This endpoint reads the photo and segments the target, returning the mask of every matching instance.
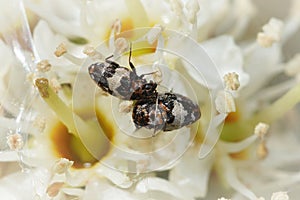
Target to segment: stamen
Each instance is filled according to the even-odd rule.
[[[281,32],[283,25],[282,21],[281,21],[277,19],[273,18],[267,23],[269,24],[264,25],[262,29],[263,29],[263,32],[258,33],[257,37],[257,41],[260,46],[267,48],[268,47],[270,47],[274,44],[272,43],[278,42],[280,41],[281,33]]]
[[[85,134],[80,134],[80,139],[84,144],[88,144],[88,146],[82,146],[82,150],[78,149],[78,151],[86,151],[86,148],[95,155],[101,155],[109,148],[109,144],[105,135],[102,129],[101,130],[96,122],[88,122],[83,120],[82,118],[72,111],[53,90],[50,86],[49,88],[48,80],[44,78],[36,79],[35,84],[37,86],[41,96],[47,104],[56,114],[58,118],[68,129],[69,133],[73,134],[74,136],[79,137],[79,133],[77,131],[77,128],[80,127],[80,130],[85,130],[80,132],[83,132]],[[93,155],[88,155],[91,156]]]
[[[61,43],[56,49],[54,53],[56,57],[59,57],[64,56],[64,58],[65,58],[76,65],[82,65],[80,64],[84,61],[83,60],[69,53],[68,53],[66,44],[65,43]]]
[[[52,198],[56,196],[57,196],[60,191],[60,189],[64,186],[64,182],[55,182],[50,185],[48,187],[46,191],[47,195],[51,198]]]
[[[120,55],[125,52],[128,48],[129,47],[128,42],[125,38],[121,37],[122,38],[118,38],[116,39],[114,44],[115,48],[115,55]]]
[[[93,59],[98,59],[100,60],[104,58],[104,56],[98,51],[93,47],[91,46],[87,46],[83,49],[83,53],[92,58]]]
[[[65,158],[60,158],[62,159],[57,160],[54,164],[52,168],[52,172],[57,174],[61,174],[66,173],[68,169],[72,166],[74,162],[69,160]]]
[[[26,75],[26,80],[29,82],[34,84],[34,81],[36,77],[36,74],[31,72]]]
[[[54,56],[60,57],[66,53],[67,53],[66,43],[65,45],[65,43],[61,43],[56,49],[54,53],[56,55]]]
[[[61,85],[60,84],[56,78],[52,78],[50,81],[50,85],[56,94],[57,93],[58,93],[59,90],[61,90]]]
[[[286,65],[285,70],[286,74],[291,76],[298,75],[300,74],[300,53],[296,54]]]
[[[264,109],[259,111],[252,119],[252,123],[254,122],[255,124],[260,121],[264,121],[265,123],[269,123],[269,124],[274,121],[281,117],[294,106],[298,103],[300,102],[300,84],[297,84],[292,88],[285,94],[273,103]]]
[[[17,133],[7,136],[7,143],[10,149],[16,151],[20,150],[23,146],[24,144],[23,139],[21,135]]]
[[[38,78],[40,79],[36,79],[35,82],[36,86],[37,86],[40,93],[43,98],[48,98],[49,96],[48,90],[49,86],[49,83],[47,79],[43,78]]]
[[[290,11],[290,15],[291,17],[295,17],[295,18],[299,19],[300,15],[299,11],[300,7],[300,2],[297,0],[292,0],[291,2]]]
[[[109,38],[109,46],[112,50],[114,47],[115,39],[115,35],[119,33],[120,33],[121,27],[121,21],[118,19],[116,19],[112,25],[111,30],[111,32]]]
[[[152,76],[154,81],[159,84],[161,83],[163,79],[162,78],[162,72],[160,68],[155,64],[154,64],[152,68],[154,71],[154,72]]]
[[[197,0],[189,0],[186,4],[185,6],[188,12],[187,14],[187,18],[190,23],[193,24],[195,23],[197,18],[197,14],[200,9],[199,4]]]
[[[121,103],[119,105],[119,112],[122,113],[129,113],[131,110],[133,106],[133,102],[131,101],[121,101]]]
[[[217,96],[217,97],[215,101],[216,109],[219,113],[224,113],[224,114],[232,112],[235,112],[236,110],[235,104],[233,96],[230,92],[224,91],[220,91]]]
[[[37,70],[41,72],[48,72],[51,68],[52,67],[48,60],[41,60],[41,61],[37,63]]]
[[[44,117],[38,116],[33,122],[33,126],[38,128],[39,132],[43,132],[46,126],[46,119]]]
[[[297,83],[295,79],[289,79],[289,80],[281,82],[275,85],[273,85],[264,89],[263,89],[254,96],[252,98],[254,101],[259,102],[269,102],[281,96],[294,86]]]
[[[299,13],[300,7],[300,1],[298,0],[291,0],[289,8],[290,6],[289,14],[286,20],[285,21],[285,26],[283,32],[282,39],[283,43],[287,41],[289,39],[294,35],[296,34],[299,29],[300,25],[300,11]]]
[[[224,77],[223,76],[224,80],[225,83],[226,89],[232,90],[236,90],[235,91],[240,87],[239,76],[237,73],[233,72],[231,73],[227,73]]]
[[[267,149],[265,141],[261,141],[261,142],[257,148],[256,152],[259,159],[263,159],[267,157],[266,156],[268,155],[268,149]]]
[[[124,188],[128,188],[132,186],[133,182],[126,174],[118,171],[113,170],[104,166],[103,166],[98,169],[98,172],[107,178],[119,187]]]
[[[250,199],[257,199],[256,195],[243,184],[240,181],[237,176],[236,172],[235,167],[230,159],[227,155],[225,155],[221,157],[221,162],[224,173],[225,178],[229,185],[234,189],[246,197]]]
[[[112,31],[112,35],[113,33],[115,35],[120,33],[121,31],[121,23],[120,19],[116,19],[112,25],[111,27]]]
[[[149,44],[152,44],[160,37],[163,30],[163,27],[161,25],[157,24],[155,26],[151,28],[149,32],[147,32],[146,36],[145,34],[145,39],[147,40]]]
[[[289,200],[289,196],[288,196],[287,192],[284,192],[280,191],[282,192],[277,192],[272,194],[271,199],[272,200]]]
[[[175,13],[176,15],[181,16],[183,15],[183,5],[181,1],[177,0],[170,0],[170,4],[172,9]]]
[[[249,24],[249,23],[256,14],[257,12],[257,8],[256,8],[254,3],[250,0],[244,0],[242,1],[235,1],[234,0],[232,13],[234,13],[235,17],[235,22],[232,26],[227,32],[235,38],[240,38],[245,32],[246,31]]]
[[[263,140],[265,136],[269,129],[269,125],[265,123],[260,122],[260,123],[257,124],[254,130],[254,134],[258,136]]]
[[[257,137],[256,135],[253,135],[241,141],[237,142],[227,142],[220,140],[218,143],[218,147],[223,151],[229,153],[236,153],[240,152],[248,147],[256,141]]]

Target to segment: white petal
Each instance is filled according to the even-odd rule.
[[[20,172],[12,174],[0,180],[0,191],[6,191],[7,194],[10,194],[9,198],[19,200],[19,199],[26,200],[32,200],[37,195],[42,196],[45,194],[46,190],[47,182],[49,178],[49,173],[48,175],[47,171],[40,169],[42,170],[37,170],[26,172]],[[2,195],[1,198],[3,198]]]
[[[210,175],[211,168],[214,160],[214,155],[212,154],[201,160],[197,158],[197,148],[193,147],[184,154],[180,161],[170,172],[169,178],[171,182],[172,182],[179,186],[181,190],[194,197],[205,197],[207,192],[208,186],[208,182]]]
[[[251,87],[247,87],[247,90],[243,91],[243,95],[246,99],[248,97],[260,88],[270,80],[274,75],[282,70],[281,66],[279,64],[281,61],[281,50],[279,45],[274,44],[272,47],[265,49],[267,48],[258,47],[254,47],[254,50],[249,53],[248,52],[245,56],[245,62],[244,66],[245,70],[249,75],[250,77]]]
[[[79,197],[83,196],[84,192],[84,189],[74,188],[62,188],[61,191],[66,194],[72,196]]]
[[[18,161],[19,159],[19,157],[16,151],[8,151],[6,152],[0,152],[0,160],[1,162],[5,162]]]
[[[34,30],[33,34],[33,38],[35,46],[41,59],[47,59],[54,68],[52,69],[55,69],[56,65],[63,66],[64,66],[65,69],[67,66],[73,65],[71,62],[64,58],[57,59],[54,54],[55,51],[58,46],[62,43],[66,44],[68,48],[69,49],[67,50],[72,52],[72,56],[74,54],[79,57],[83,57],[84,56],[82,52],[81,46],[77,46],[69,42],[67,38],[61,35],[57,34],[54,33],[49,26],[47,22],[46,22],[42,20],[40,21],[39,21]]]
[[[11,50],[1,39],[0,41],[0,54],[1,66],[0,71],[1,81],[3,80],[2,77],[2,76],[6,75],[6,74],[10,68],[9,67],[13,60],[13,55]]]
[[[114,169],[109,168],[103,165],[102,165],[98,168],[98,172],[103,176],[104,176],[114,183],[117,186],[123,188],[129,188],[133,183],[130,179],[126,174],[121,172]]]
[[[213,117],[213,118],[206,132],[206,133],[203,144],[201,145],[198,156],[200,159],[204,159],[208,154],[212,152],[213,149],[217,143],[219,139],[221,132],[218,128],[224,121],[227,116],[227,114],[220,114],[218,115]]]
[[[180,188],[174,184],[164,179],[159,178],[155,177],[148,177],[137,183],[135,192],[138,193],[145,193],[149,192],[150,195],[151,193],[151,191],[158,191],[171,195],[180,199],[188,200],[190,199],[194,199],[189,195],[191,194],[184,194]]]
[[[75,2],[77,1],[67,0],[63,2],[57,1],[50,1],[48,0],[44,1],[40,1],[38,2],[29,0],[25,2],[27,7],[28,7],[34,12],[42,18],[45,18],[51,25],[53,27],[58,31],[59,31],[67,35],[78,35],[82,36],[84,31],[79,29],[79,21],[80,23],[79,16],[80,10],[79,4]],[[62,9],[64,8],[69,8],[67,9]],[[76,31],[75,33],[73,32]]]
[[[249,76],[244,72],[243,65],[243,56],[241,50],[235,43],[232,37],[228,36],[221,36],[216,38],[206,41],[202,43],[203,47],[206,51],[217,67],[220,73],[222,78],[228,73],[233,72],[237,73],[239,75],[240,87],[241,88],[243,88],[247,84],[249,80]]]
[[[222,72],[219,67],[214,64],[214,58],[210,56],[210,55],[206,48],[200,44],[185,35],[179,34],[175,32],[167,30],[166,33],[170,35],[169,40],[168,40],[164,50],[167,52],[171,52],[172,54],[182,58],[183,66],[190,75],[193,78],[202,85],[209,88],[218,88],[222,87],[223,83],[223,77]],[[215,48],[219,48],[219,44],[215,43]]]
[[[121,200],[119,199],[126,200],[137,200],[131,193],[121,189],[114,187],[104,180],[93,180],[95,181],[90,181],[86,186],[85,193],[83,199],[84,200],[92,200],[90,199],[97,200]]]

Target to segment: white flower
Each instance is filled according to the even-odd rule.
[[[88,199],[194,199],[198,198],[213,199],[265,199],[273,194],[272,199],[288,199],[287,193],[278,191],[287,190],[289,195],[298,193],[291,191],[300,180],[296,165],[299,159],[299,142],[295,137],[295,130],[276,121],[300,101],[300,87],[298,81],[298,57],[289,62],[282,51],[286,43],[300,25],[299,15],[292,9],[286,19],[272,20],[264,27],[256,40],[256,34],[248,35],[248,25],[259,11],[250,0],[219,1],[197,0],[148,1],[140,0],[110,2],[106,1],[28,1],[24,3],[36,16],[32,24],[33,40],[30,36],[24,13],[17,9],[14,20],[20,21],[21,26],[14,27],[12,34],[22,30],[21,38],[5,32],[0,44],[2,59],[0,90],[5,96],[0,99],[0,123],[8,126],[1,127],[1,150],[18,150],[14,152],[6,152],[0,156],[1,161],[20,161],[25,172],[17,172],[0,179],[0,189],[5,198],[26,199],[65,199],[69,198]],[[157,91],[178,93],[186,96],[201,106],[201,120],[190,126],[164,133],[135,127],[130,111],[136,102],[126,103],[99,89],[89,78],[86,67],[95,62],[103,62],[108,57],[122,66],[128,66],[128,47],[132,47],[132,58],[137,74],[143,74],[145,79],[154,81],[158,84]],[[276,77],[285,73],[290,76],[287,82],[269,82]],[[287,122],[296,128],[298,113],[291,116]],[[18,181],[22,187],[9,184]],[[7,28],[9,23],[3,22],[1,27]],[[16,8],[22,8],[22,4],[18,3]],[[27,44],[29,48],[24,48],[21,44]],[[21,135],[8,135],[13,132]],[[229,191],[228,186],[235,191]]]

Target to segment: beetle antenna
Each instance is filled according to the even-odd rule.
[[[131,61],[132,51],[132,44],[130,41],[130,45],[129,58],[129,64],[133,72],[136,74],[136,70],[134,65]]]

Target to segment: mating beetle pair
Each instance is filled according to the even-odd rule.
[[[179,94],[169,92],[163,93],[157,93],[157,83],[144,79],[145,74],[137,75],[135,67],[131,61],[131,50],[130,48],[129,59],[129,63],[131,70],[125,67],[120,66],[119,64],[113,61],[109,60],[112,56],[106,58],[104,62],[97,62],[89,66],[88,70],[91,77],[98,86],[110,94],[123,100],[131,100],[135,101],[132,113],[132,118],[135,125],[138,128],[144,127],[148,129],[154,129],[155,132],[162,130],[163,131],[172,131],[196,122],[201,117],[199,106],[187,97]]]

